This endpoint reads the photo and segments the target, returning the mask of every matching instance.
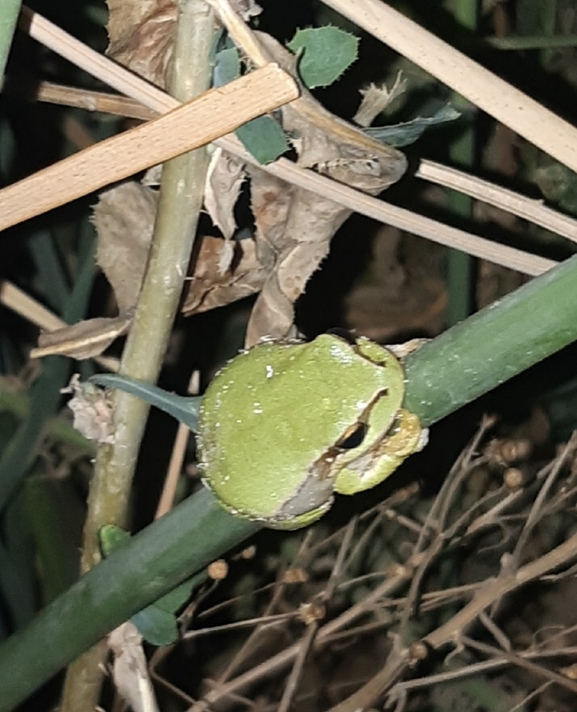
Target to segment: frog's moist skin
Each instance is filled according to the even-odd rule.
[[[373,487],[391,474],[407,456],[421,447],[423,440],[418,418],[402,408],[405,390],[403,367],[391,351],[361,336],[352,344],[333,334],[323,334],[310,343],[263,342],[233,359],[213,379],[202,401],[198,431],[199,462],[204,481],[224,507],[233,513],[281,529],[296,529],[317,520],[332,504],[334,491],[344,494],[352,494]]]

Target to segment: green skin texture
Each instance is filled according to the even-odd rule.
[[[332,334],[323,334],[310,343],[264,342],[239,355],[223,368],[212,381],[202,400],[198,428],[199,463],[206,485],[228,511],[278,529],[294,529],[305,526],[319,518],[331,505],[334,493],[351,494],[374,487],[390,475],[409,454],[419,449],[421,431],[417,418],[402,410],[405,391],[404,370],[392,351],[361,337],[353,345]]]

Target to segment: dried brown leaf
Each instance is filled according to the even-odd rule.
[[[214,225],[220,229],[224,237],[228,239],[232,238],[236,227],[234,215],[234,207],[237,201],[243,181],[245,177],[244,164],[241,160],[217,148],[212,155],[207,175],[204,199],[204,204]]]
[[[242,17],[242,19],[248,22],[251,18],[257,16],[262,12],[262,8],[253,0],[232,0],[231,5],[236,12]]]
[[[147,260],[154,222],[157,200],[157,192],[132,180],[103,192],[95,208],[92,220],[98,233],[97,261],[113,288],[120,311],[128,311],[135,306],[140,290]]]
[[[295,336],[293,304],[303,291],[308,279],[328,252],[332,236],[351,213],[349,209],[320,196],[289,185],[256,169],[250,169],[252,204],[257,227],[256,236],[258,258],[267,271],[267,278],[253,311],[248,329],[247,345],[255,344],[264,334],[280,339]],[[406,160],[403,154],[368,137],[355,127],[332,115],[317,102],[305,88],[301,87],[302,97],[281,108],[283,128],[293,137],[299,137],[294,142],[298,152],[298,165],[312,167],[336,180],[373,195],[379,193],[401,177],[406,167]],[[258,38],[271,59],[294,75],[296,58],[269,36],[259,33]]]
[[[100,443],[114,444],[115,440],[114,428],[112,420],[112,409],[109,394],[89,383],[79,381],[79,377],[76,373],[71,379],[68,387],[61,390],[62,393],[70,393],[74,395],[67,404],[73,413],[73,427],[89,440],[94,440]]]
[[[355,285],[346,298],[344,319],[348,327],[385,344],[401,332],[413,332],[433,335],[440,332],[444,324],[447,295],[445,284],[436,270],[436,264],[421,241],[411,250],[411,260],[399,260],[400,231],[389,226],[381,226],[374,236],[372,246],[373,254],[360,283]],[[421,255],[416,254],[422,246]]]
[[[391,103],[405,91],[407,82],[402,77],[402,73],[399,69],[393,85],[389,91],[384,83],[378,86],[372,83],[365,89],[360,91],[363,98],[360,106],[353,118],[354,122],[361,126],[366,127],[371,124],[378,114],[382,113]]]
[[[226,241],[220,238],[203,236],[193,276],[182,310],[187,315],[206,311],[253,294],[261,288],[265,278],[265,270],[257,258],[255,243],[251,238],[230,242],[234,250],[233,258],[227,271],[223,273],[220,268],[222,252],[226,250]]]
[[[109,11],[109,21],[107,27],[110,41],[108,53],[112,58],[158,86],[165,87],[167,71],[172,54],[173,42],[173,32],[177,14],[176,0],[107,0]]]
[[[158,707],[149,674],[147,662],[142,645],[142,637],[132,622],[128,621],[120,626],[111,633],[108,638],[109,645],[114,654],[113,677],[118,692],[134,712],[158,712]]]
[[[39,336],[37,348],[31,350],[30,358],[40,358],[45,356],[57,354],[64,355],[80,360],[94,357],[103,353],[118,336],[126,334],[132,321],[132,315],[122,314],[114,318],[97,318],[85,320],[57,330],[43,333]]]

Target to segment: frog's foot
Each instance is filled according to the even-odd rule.
[[[416,351],[429,341],[432,340],[427,338],[415,338],[401,344],[387,345],[386,348],[390,350],[399,360],[403,360],[412,353]]]
[[[423,428],[419,436],[419,439],[415,448],[415,452],[419,452],[424,449],[424,447],[428,444],[429,440],[429,428]]]

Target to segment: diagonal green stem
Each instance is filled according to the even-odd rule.
[[[147,528],[131,540],[130,544],[114,553],[53,602],[26,628],[7,641],[0,649],[0,712],[8,712],[59,669],[117,625],[256,531],[259,525],[236,518],[222,510],[207,491],[202,491]],[[407,405],[429,425],[577,339],[577,260],[575,256],[442,335],[413,354],[407,362]],[[52,642],[46,649],[45,640]]]

